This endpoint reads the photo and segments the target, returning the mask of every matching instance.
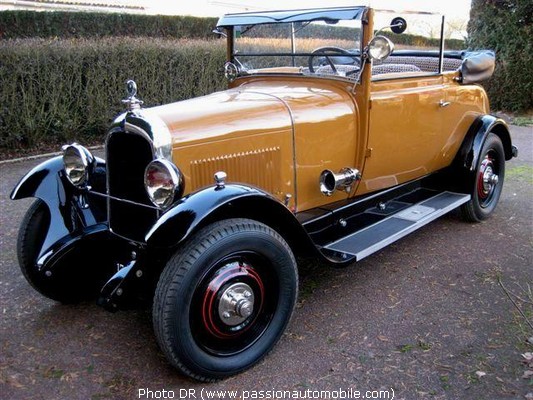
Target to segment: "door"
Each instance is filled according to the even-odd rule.
[[[374,81],[371,82],[368,146],[367,157],[362,181],[357,194],[366,193],[394,186],[426,175],[440,168],[438,154],[445,147],[448,137],[443,131],[443,105],[446,101],[442,75],[433,75]]]

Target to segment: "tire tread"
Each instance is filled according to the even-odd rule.
[[[200,231],[195,235],[178,251],[170,258],[159,280],[154,298],[153,313],[153,321],[155,336],[162,350],[174,366],[187,376],[195,380],[206,383],[218,381],[223,378],[213,378],[196,373],[187,367],[172,349],[171,335],[172,317],[169,308],[177,298],[178,289],[195,262],[202,254],[206,250],[217,242],[236,233],[244,231],[254,231],[271,235],[280,242],[291,256],[294,267],[296,262],[290,248],[283,239],[276,231],[261,223],[245,219],[230,219],[216,222]],[[265,353],[261,358],[266,357]],[[296,277],[297,272],[295,267]]]

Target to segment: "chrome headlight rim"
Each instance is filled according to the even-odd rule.
[[[394,44],[391,40],[384,36],[378,35],[373,38],[370,42],[367,49],[368,55],[372,60],[381,61],[385,60],[392,53],[394,49]]]
[[[65,175],[68,181],[74,186],[78,188],[83,189],[88,186],[89,178],[89,170],[94,161],[94,157],[87,148],[77,143],[71,143],[73,144],[63,146],[63,162]]]
[[[177,166],[173,163],[164,158],[157,158],[152,161],[146,166],[144,174],[144,181],[145,189],[150,200],[156,207],[163,209],[169,208],[177,198],[180,198],[184,190],[184,180],[183,175]],[[166,174],[170,183],[167,187],[155,186],[150,179],[151,171],[155,169]]]

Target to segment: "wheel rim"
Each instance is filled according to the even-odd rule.
[[[500,181],[499,174],[499,166],[497,157],[493,151],[489,151],[481,163],[478,172],[477,194],[480,206],[484,208],[489,206],[493,200],[496,189]]]
[[[268,261],[258,254],[251,252],[240,252],[226,257],[215,263],[204,275],[195,289],[190,311],[190,320],[193,337],[198,345],[208,352],[217,356],[226,355],[231,355],[244,351],[258,340],[268,328],[277,305],[278,287]]]

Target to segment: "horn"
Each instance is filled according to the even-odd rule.
[[[326,170],[322,171],[319,181],[320,186],[320,190],[324,195],[329,196],[333,194],[335,190],[343,190],[349,193],[351,189],[351,187],[357,180],[361,179],[361,173],[356,169],[346,167],[342,169],[336,174],[330,170]]]

